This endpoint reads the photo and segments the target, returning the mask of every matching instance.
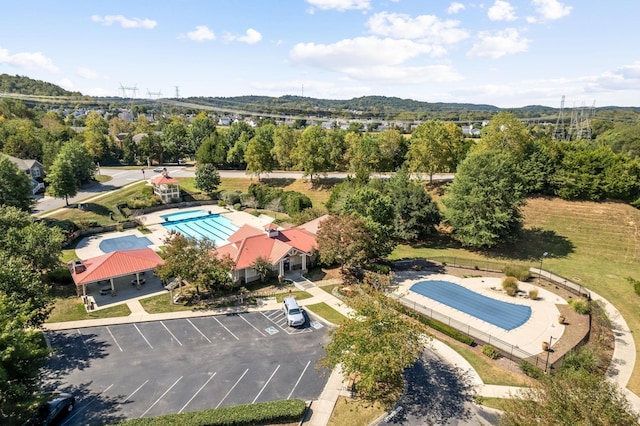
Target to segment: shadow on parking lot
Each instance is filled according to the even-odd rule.
[[[59,424],[63,426],[96,424],[111,424],[120,422],[126,419],[123,415],[117,414],[119,406],[126,396],[107,396],[103,394],[99,394],[91,393],[92,381],[76,386],[59,387],[52,390],[70,393],[75,397],[76,403],[73,411],[61,420]]]
[[[96,334],[81,334],[70,330],[65,332],[48,333],[53,350],[50,358],[43,372],[45,381],[55,386],[60,384],[61,378],[67,376],[72,370],[83,370],[91,365],[92,361],[106,357],[108,353],[107,350],[111,345],[103,340]]]
[[[415,364],[404,373],[407,381],[407,391],[398,404],[401,409],[394,410],[397,414],[391,419],[387,419],[386,424],[416,424],[415,419],[429,419],[435,424],[446,424],[449,419],[467,420],[471,418],[470,404],[473,400],[474,392],[472,383],[468,376],[455,367],[438,359],[434,354],[427,350]]]

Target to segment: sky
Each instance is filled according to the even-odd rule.
[[[327,99],[346,99],[373,95],[412,99],[420,101],[488,104],[507,109],[537,104],[559,108],[564,95],[565,107],[598,106],[640,106],[639,2],[635,0],[600,1],[596,0],[494,0],[483,2],[424,0],[107,0],[24,0],[3,3],[0,30],[0,72],[43,80],[91,96],[119,96],[143,98],[208,96],[221,97],[252,95],[280,97],[290,95]]]

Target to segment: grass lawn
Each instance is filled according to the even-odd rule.
[[[497,365],[496,362],[483,355],[478,354],[465,345],[460,343],[446,341],[445,343],[457,352],[468,361],[482,379],[485,384],[512,386],[531,386],[531,381],[524,377],[506,370]]]
[[[172,304],[170,294],[168,291],[166,294],[162,294],[138,300],[139,301],[147,313],[153,314],[156,313],[172,312],[185,311],[192,311],[197,309],[193,306],[186,305],[184,302],[180,303]]]
[[[54,308],[47,321],[49,323],[63,322],[70,321],[127,316],[132,313],[126,304],[118,305],[108,308],[87,312],[82,302],[77,296],[75,292],[74,285],[66,285],[64,286],[58,286],[53,289],[55,300]]]
[[[640,278],[640,236],[638,229],[640,222],[640,211],[626,204],[613,202],[590,202],[568,201],[543,197],[529,199],[527,204],[522,210],[525,221],[525,227],[521,241],[498,250],[484,251],[472,251],[461,248],[452,243],[438,243],[428,247],[413,248],[401,245],[390,255],[392,259],[407,257],[423,257],[430,258],[446,256],[510,263],[520,263],[539,268],[542,252],[550,253],[543,261],[543,268],[594,291],[609,300],[622,314],[634,336],[636,352],[640,351],[640,318],[637,308],[640,297],[634,293],[633,286],[627,282],[626,277]],[[640,393],[640,363],[636,362],[628,387],[635,393]]]
[[[340,396],[337,401],[335,407],[327,424],[329,426],[355,426],[368,425],[376,419],[384,414],[386,410],[381,404],[377,403],[373,404],[369,402],[358,399],[353,399]]]
[[[322,301],[321,303],[310,305],[304,307],[322,318],[334,324],[338,325],[342,323],[346,318],[346,317]]]
[[[476,397],[476,402],[481,405],[499,410],[504,411],[504,407],[508,404],[506,404],[509,400],[503,398],[487,397]]]
[[[297,300],[302,300],[307,299],[312,297],[312,295],[305,291],[290,291],[292,292],[281,293],[276,295],[276,299],[278,303],[282,303],[285,297],[292,296]]]

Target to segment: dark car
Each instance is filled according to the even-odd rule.
[[[75,397],[68,393],[55,393],[47,395],[48,399],[39,406],[36,413],[26,422],[22,426],[33,426],[38,425],[40,426],[57,424],[61,420],[69,413],[73,411],[75,404]]]

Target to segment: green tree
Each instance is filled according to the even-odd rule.
[[[189,127],[189,131],[191,142],[190,151],[193,153],[197,152],[202,143],[216,132],[216,126],[214,121],[206,112],[202,111],[192,120]]]
[[[269,260],[261,256],[259,256],[252,262],[251,266],[256,272],[260,278],[261,282],[265,282],[268,277],[274,273],[273,266]]]
[[[425,190],[421,182],[411,179],[407,171],[404,169],[395,174],[390,180],[387,186],[386,190],[393,201],[393,205],[395,210],[395,234],[396,238],[407,241],[414,240],[419,240],[436,233],[436,226],[441,222],[441,215],[438,207],[429,194]]]
[[[348,147],[346,156],[349,162],[349,171],[354,173],[356,182],[364,184],[368,182],[371,172],[378,168],[377,164],[381,156],[378,145],[378,139],[368,134],[350,132],[345,137]]]
[[[304,176],[309,176],[311,180],[328,171],[330,166],[330,147],[327,141],[327,133],[319,126],[310,126],[303,131],[294,150],[293,154],[299,168],[303,172]]]
[[[408,148],[408,143],[406,139],[398,129],[389,129],[383,131],[377,136],[380,155],[377,171],[383,172],[386,171],[394,171],[401,167],[404,161]]]
[[[109,128],[109,124],[98,112],[90,112],[87,116],[85,122],[85,129],[82,135],[84,141],[84,145],[92,161],[103,161],[103,159],[109,150],[109,138],[108,134]]]
[[[378,292],[373,292],[369,295],[362,294],[350,299],[349,304],[355,311],[355,315],[342,322],[340,327],[331,331],[331,341],[325,348],[327,353],[320,363],[330,368],[340,365],[342,373],[345,377],[358,377],[356,389],[359,396],[368,400],[388,402],[399,394],[404,386],[402,376],[404,370],[414,364],[424,347],[424,335],[416,324],[390,307],[386,296]]]
[[[72,170],[78,186],[91,180],[95,174],[96,166],[92,157],[86,147],[76,140],[72,140],[64,144],[61,148],[54,162],[59,158],[66,160],[72,165]]]
[[[63,156],[59,155],[54,162],[50,169],[48,174],[45,178],[49,185],[48,190],[51,195],[56,198],[64,198],[66,206],[69,206],[68,198],[76,195],[78,191],[76,177],[74,173],[74,169],[70,161]]]
[[[187,157],[191,157],[195,154],[195,150],[192,146],[189,133],[184,118],[175,116],[171,118],[169,123],[163,127],[161,139],[163,148],[163,161],[176,161],[181,158]]]
[[[272,124],[265,124],[257,129],[254,136],[248,143],[244,156],[244,160],[246,164],[246,171],[257,176],[260,182],[260,174],[271,172],[275,163],[272,155],[272,151],[274,146],[273,135],[276,127]]]
[[[216,191],[221,182],[219,172],[213,164],[209,163],[199,163],[196,169],[195,180],[195,187],[206,192],[211,198]]]
[[[196,152],[196,160],[198,164],[202,164],[209,163],[218,165],[217,164],[225,163],[227,154],[225,145],[223,139],[219,136],[218,132],[214,132],[202,141]]]
[[[431,120],[419,125],[412,134],[407,156],[409,167],[412,172],[423,172],[428,174],[431,183],[435,173],[455,171],[458,162],[463,158],[464,152],[464,147],[461,129],[455,123]]]
[[[476,149],[485,150],[498,150],[509,153],[518,159],[522,159],[530,149],[533,139],[528,129],[524,123],[513,114],[508,112],[500,112],[491,119],[489,125],[482,130],[482,137]]]
[[[5,155],[0,155],[0,205],[12,206],[17,207],[28,212],[32,203],[31,195],[32,191],[29,176],[21,170],[11,161]]]
[[[555,375],[543,376],[535,387],[525,388],[517,394],[518,398],[505,400],[504,413],[500,421],[500,425],[505,426],[553,425],[564,426],[583,425],[598,426],[634,426],[638,424],[640,418],[617,385],[598,374],[583,369],[562,371]]]
[[[368,261],[370,248],[369,247],[370,237],[364,221],[360,218],[348,215],[341,215],[339,216],[331,216],[321,222],[318,229],[317,238],[318,250],[320,261],[327,265],[340,264],[341,272],[345,273],[345,267],[349,268],[360,268]]]
[[[525,202],[517,171],[510,154],[499,151],[479,151],[471,154],[460,165],[455,179],[448,189],[444,198],[445,216],[457,237],[464,246],[485,247],[492,247],[498,244],[515,239],[522,225],[522,217],[519,209]]]
[[[293,129],[286,125],[278,125],[275,130],[273,136],[273,146],[271,154],[273,155],[280,167],[285,170],[291,169],[294,165],[293,152],[297,142],[297,137],[298,133]]]

